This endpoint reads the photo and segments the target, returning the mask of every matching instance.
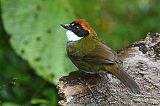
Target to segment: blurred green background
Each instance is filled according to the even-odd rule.
[[[0,71],[0,105],[7,106],[56,106],[59,99],[57,92],[56,85],[60,77],[67,75],[72,71],[76,70],[76,69],[67,57],[65,49],[66,41],[65,30],[59,26],[63,23],[73,22],[72,21],[78,18],[82,18],[86,19],[95,30],[100,38],[115,50],[124,48],[130,44],[141,39],[145,37],[148,32],[158,32],[160,29],[160,0],[132,0],[128,1],[120,0],[55,0],[1,0],[0,3]]]

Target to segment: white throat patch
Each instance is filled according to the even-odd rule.
[[[84,37],[79,37],[71,31],[69,29],[66,33],[67,37],[67,40],[70,41],[76,41],[82,39]]]

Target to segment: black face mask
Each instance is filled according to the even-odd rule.
[[[63,26],[64,28],[69,30],[76,34],[78,37],[85,37],[89,35],[89,34],[88,30],[85,30],[81,25],[74,22],[73,22],[69,24],[61,24],[62,28]]]
[[[80,37],[85,37],[89,35],[89,34],[88,30],[85,30],[81,25],[74,22],[72,22],[71,24],[70,22],[71,30],[71,31]]]

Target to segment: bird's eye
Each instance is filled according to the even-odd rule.
[[[70,24],[73,26],[74,26],[74,23]]]
[[[79,29],[79,26],[74,27],[77,29]]]

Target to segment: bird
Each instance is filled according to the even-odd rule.
[[[122,65],[118,56],[117,53],[99,39],[95,31],[91,27],[88,22],[84,19],[77,19],[69,23],[61,24],[62,27],[68,30],[66,32],[67,39],[67,43],[66,48],[67,54],[70,59],[75,66],[81,71],[86,72],[84,73],[95,74],[101,72],[105,72],[110,73],[122,82],[125,86],[129,87],[131,91],[135,94],[140,94],[140,89],[138,85],[135,81],[128,73],[123,70]]]

